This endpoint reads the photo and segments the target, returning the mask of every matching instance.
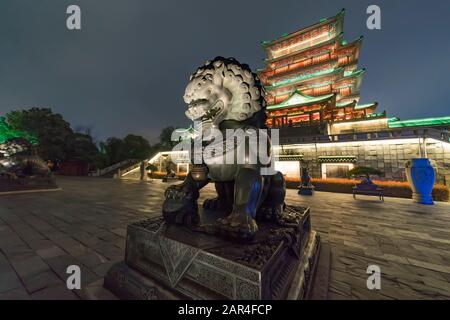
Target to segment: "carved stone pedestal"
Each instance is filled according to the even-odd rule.
[[[310,289],[320,248],[320,241],[317,233],[311,230],[310,223],[309,208],[287,206],[286,210],[294,217],[295,223],[283,226],[270,222],[259,222],[260,231],[251,243],[238,243],[194,231],[175,225],[167,225],[161,217],[145,220],[128,226],[125,261],[112,266],[105,278],[104,285],[120,298],[125,299],[298,299],[307,298]],[[202,223],[207,220],[206,215],[201,215]]]

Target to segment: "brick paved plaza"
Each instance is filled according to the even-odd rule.
[[[46,299],[115,298],[102,287],[102,278],[113,263],[123,259],[125,244],[126,227],[128,223],[159,214],[164,190],[168,186],[158,180],[146,182],[97,178],[57,178],[62,191],[0,196],[0,299]],[[312,197],[299,197],[294,190],[288,190],[287,202],[311,207],[313,228],[320,232],[323,241],[329,244],[332,252],[330,281],[328,298],[336,299],[450,299],[450,203],[438,203],[434,206],[415,205],[411,200],[387,198],[383,204],[372,197],[361,197],[354,201],[351,195],[318,192]],[[82,291],[69,291],[66,287],[66,267],[74,263],[82,268]],[[370,263],[380,266],[382,273],[381,291],[371,291],[366,288],[366,268]],[[212,184],[203,191],[201,200],[214,193]]]

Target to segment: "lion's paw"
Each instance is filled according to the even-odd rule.
[[[203,203],[203,208],[208,210],[227,211],[229,211],[228,212],[232,210],[232,207],[231,206],[226,204],[217,197],[215,198],[206,199]]]
[[[257,214],[257,219],[263,221],[278,221],[283,212],[283,205],[269,205],[267,206],[262,206],[258,209]]]
[[[258,230],[257,224],[255,220],[246,214],[244,213],[233,212],[228,216],[224,218],[219,218],[216,222],[216,227],[219,233],[226,236],[241,240],[251,240],[255,235]]]

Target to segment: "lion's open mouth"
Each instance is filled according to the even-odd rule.
[[[197,99],[199,100],[192,101],[189,105],[188,109],[185,114],[193,121],[205,121],[212,120],[221,112],[222,108],[222,103],[219,103],[220,100],[217,100],[211,104],[210,104],[209,100],[203,99]]]

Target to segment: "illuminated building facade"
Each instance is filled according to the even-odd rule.
[[[420,157],[428,157],[436,170],[436,182],[450,185],[450,117],[432,118],[401,121],[397,118],[388,118],[384,111],[380,113],[376,111],[377,102],[360,104],[360,88],[365,69],[359,69],[358,64],[363,38],[348,42],[343,39],[344,9],[332,18],[323,19],[311,26],[289,34],[285,34],[276,40],[261,42],[266,54],[265,67],[257,71],[266,91],[268,127],[279,129],[280,138],[279,155],[275,167],[289,177],[300,178],[301,163],[307,163],[312,176],[316,178],[343,178],[353,166],[366,166],[378,169],[384,173],[386,179],[406,181],[405,164],[407,160]],[[150,161],[157,164],[169,156],[175,159],[181,174],[189,171],[187,153],[162,152],[154,156]],[[190,135],[192,128],[179,131],[182,135]],[[126,176],[132,176],[137,169],[133,170]]]
[[[345,9],[333,17],[322,19],[317,23],[292,33],[286,34],[272,41],[263,41],[261,44],[266,54],[265,67],[257,72],[266,90],[268,126],[279,129],[281,143],[280,154],[277,169],[292,177],[299,177],[302,160],[308,163],[312,176],[324,178],[346,177],[346,172],[355,166],[367,166],[380,169],[388,179],[405,180],[405,160],[417,157],[429,157],[437,171],[437,180],[442,183],[450,183],[450,150],[448,136],[450,125],[450,117],[401,121],[397,118],[388,118],[385,112],[376,112],[377,102],[360,104],[360,87],[365,70],[358,67],[363,37],[347,43],[343,36]]]

